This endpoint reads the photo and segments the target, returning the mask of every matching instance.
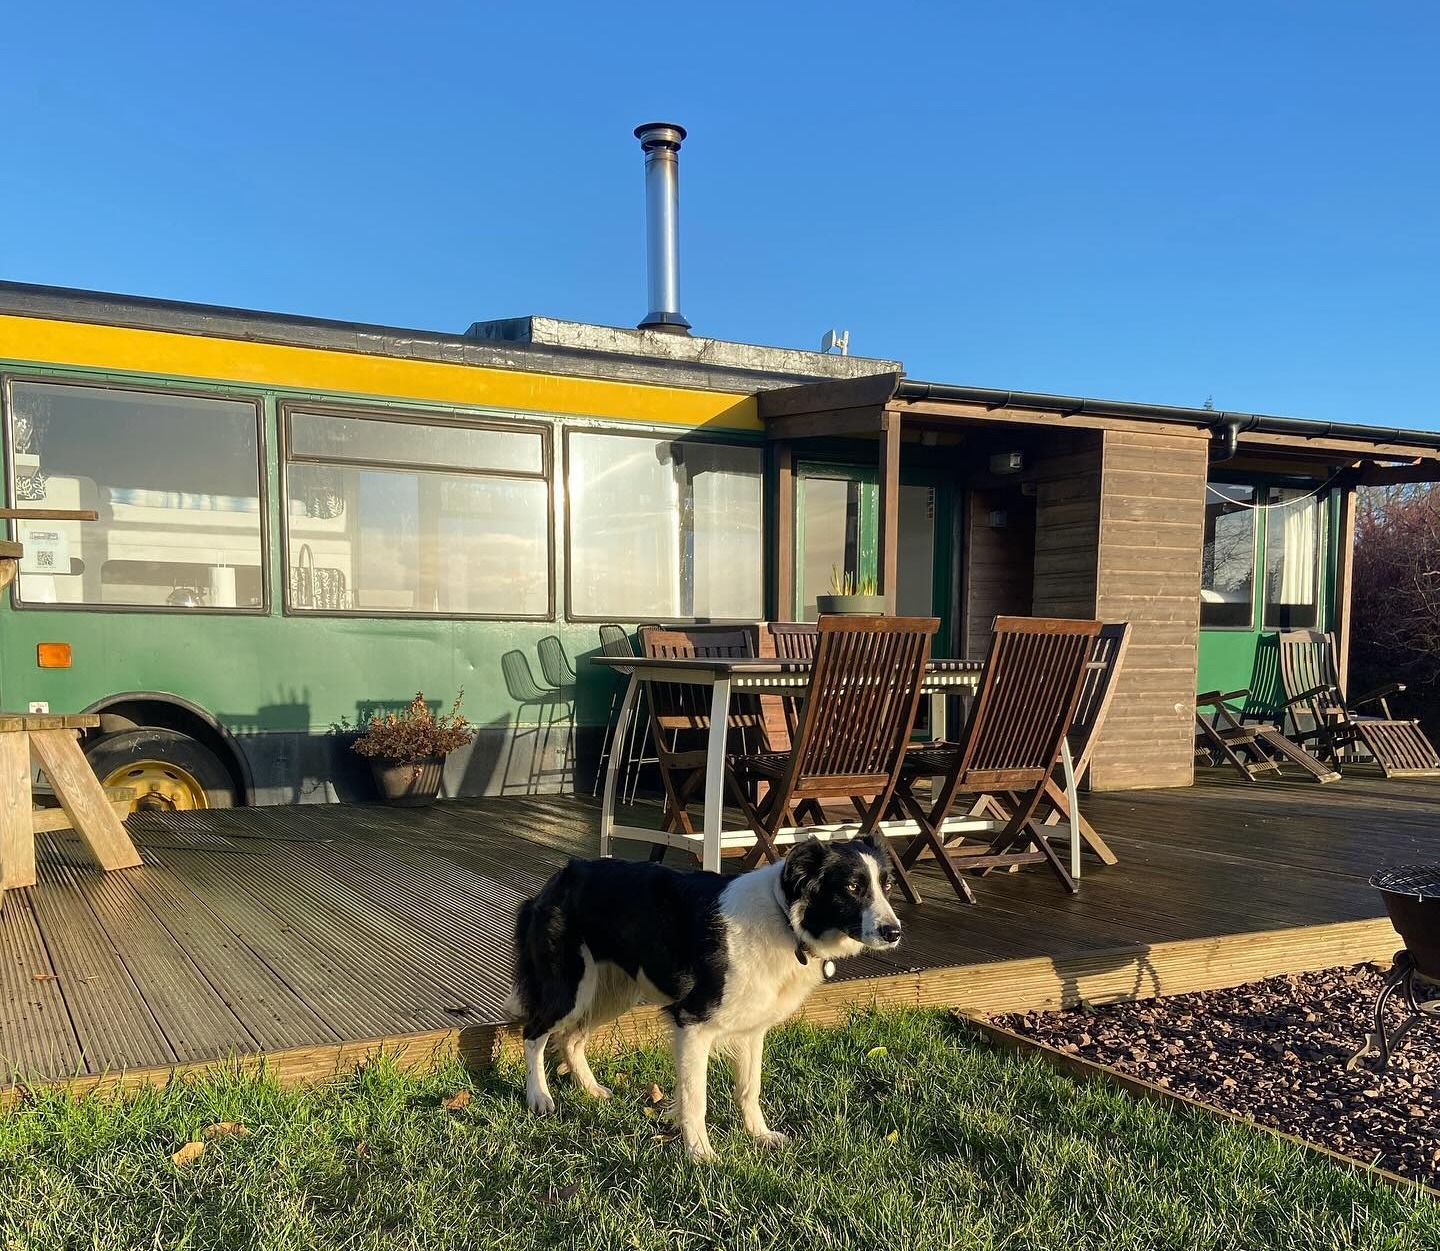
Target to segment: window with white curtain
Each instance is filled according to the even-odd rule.
[[[1267,629],[1318,628],[1320,620],[1321,523],[1322,513],[1320,502],[1309,489],[1297,487],[1269,487],[1266,492],[1266,552],[1262,625]]]
[[[631,621],[700,618],[757,619],[763,611],[763,477],[761,448],[574,430],[568,438],[567,465],[569,610],[573,616]]]

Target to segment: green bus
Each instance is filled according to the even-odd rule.
[[[446,336],[4,284],[0,286],[0,372],[6,434],[8,503],[17,509],[94,510],[98,521],[32,520],[11,523],[24,550],[0,642],[0,685],[7,708],[99,713],[85,752],[104,782],[137,788],[141,807],[166,808],[351,799],[371,793],[344,731],[420,692],[440,705],[462,690],[477,742],[447,762],[446,793],[501,793],[571,786],[607,712],[611,680],[580,662],[596,649],[597,623],[764,616],[764,459],[753,394],[764,385],[879,367],[859,360],[752,348],[696,362],[680,338],[621,331],[597,347],[592,329],[536,320],[519,343],[513,322]]]

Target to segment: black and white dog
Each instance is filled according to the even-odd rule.
[[[560,1037],[565,1060],[578,1086],[596,1098],[609,1097],[588,1066],[585,1050],[590,1032],[640,1002],[664,1004],[674,1026],[677,1116],[686,1148],[696,1159],[714,1156],[706,1128],[706,1076],[711,1051],[726,1050],[733,1058],[738,1105],[747,1131],[767,1146],[783,1145],[786,1136],[769,1129],[760,1106],[762,1050],[765,1032],[792,1014],[833,969],[832,960],[899,944],[902,928],[886,897],[890,878],[884,851],[869,839],[825,844],[813,838],[796,846],[784,861],[735,877],[609,859],[569,862],[518,912],[514,1011],[523,1027],[527,1068],[526,1100],[533,1111],[547,1115],[555,1110],[544,1067],[544,1050],[552,1034]]]

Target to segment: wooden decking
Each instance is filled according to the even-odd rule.
[[[585,800],[533,797],[455,802],[416,812],[373,807],[285,807],[130,819],[146,863],[140,868],[100,874],[61,836],[46,836],[37,886],[8,892],[0,912],[0,1075],[29,1082],[75,1078],[83,1086],[263,1053],[283,1075],[318,1076],[386,1045],[421,1060],[438,1046],[478,1055],[494,1047],[509,985],[509,940],[515,909],[567,855],[594,853],[596,808]],[[978,908],[955,902],[933,867],[921,871],[926,903],[901,910],[908,938],[896,953],[853,960],[811,1003],[815,1016],[832,1016],[854,1001],[944,1003],[990,1011],[1229,984],[1277,971],[1387,956],[1398,945],[1365,878],[1380,865],[1440,860],[1440,782],[1387,781],[1358,773],[1330,786],[1206,776],[1194,789],[1092,796],[1085,808],[1122,859],[1113,869],[1088,868],[1078,897],[1067,897],[1047,872],[1029,871],[976,881]]]

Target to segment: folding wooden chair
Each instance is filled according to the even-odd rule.
[[[1371,755],[1386,777],[1440,776],[1440,757],[1415,719],[1397,719],[1391,714],[1387,698],[1406,690],[1402,683],[1392,683],[1349,701],[1339,682],[1333,635],[1307,630],[1280,631],[1278,638],[1279,664],[1292,735],[1303,747],[1314,743],[1318,753],[1337,764],[1358,745]],[[1378,707],[1380,715],[1356,713],[1355,708]]]
[[[1067,737],[1072,763],[1072,775],[1077,786],[1083,784],[1112,700],[1129,641],[1131,630],[1129,623],[1106,623],[1097,636],[1086,671],[1081,697]],[[1042,823],[1046,837],[1056,837],[1055,827],[1063,823],[1068,826],[1072,819],[1066,780],[1057,768],[1047,783],[1044,808],[1048,808]],[[1114,865],[1119,859],[1081,812],[1078,831],[1082,843],[1105,865]],[[1006,821],[1011,814],[996,796],[984,796],[971,810],[972,815],[981,816],[988,812]]]
[[[1071,756],[1073,777],[1077,786],[1084,782],[1112,700],[1132,632],[1129,623],[1107,623],[1101,627],[1087,665],[1080,699],[1067,738]],[[1072,819],[1068,794],[1063,776],[1059,776],[1059,770],[1053,770],[1044,795],[1049,810],[1042,824],[1048,829],[1062,823],[1068,825]],[[1077,828],[1081,841],[1104,865],[1114,865],[1118,858],[1081,812]]]
[[[926,849],[935,856],[957,894],[971,903],[975,900],[961,868],[985,870],[1037,862],[1048,863],[1068,891],[1075,892],[1076,884],[1033,818],[1053,784],[1052,774],[1081,698],[1094,645],[1103,625],[1097,621],[999,617],[996,622],[980,684],[963,741],[914,747],[909,753],[894,795],[898,805],[920,828],[901,857],[908,869]],[[959,793],[996,796],[1008,816],[986,846],[952,855],[942,829]],[[921,777],[944,778],[937,796],[927,809],[914,794],[913,783]]]
[[[693,684],[652,682],[644,684],[653,742],[666,804],[661,830],[696,834],[688,809],[705,782],[709,725],[709,690]],[[653,658],[753,657],[757,653],[758,630],[744,627],[683,627],[641,626],[639,634],[642,655]],[[757,736],[763,735],[763,719],[756,699],[740,695],[733,700],[728,729],[742,737],[742,749],[759,745]],[[651,860],[663,859],[667,846],[657,843],[651,851]]]
[[[806,622],[769,622],[768,627],[774,646],[776,657],[782,659],[813,659],[818,645],[819,630],[817,624]],[[787,731],[793,743],[798,726],[798,711],[801,700],[796,697],[786,696],[781,700]]]
[[[1249,781],[1256,781],[1261,773],[1273,773],[1280,777],[1284,764],[1294,765],[1322,784],[1341,779],[1341,774],[1290,739],[1274,726],[1262,723],[1248,723],[1229,705],[1235,701],[1249,698],[1252,692],[1247,688],[1230,692],[1209,691],[1197,695],[1195,715],[1197,730],[1197,754],[1203,752],[1215,763],[1227,763]]]
[[[782,829],[798,826],[796,811],[803,802],[838,795],[875,796],[860,818],[858,835],[875,835],[888,849],[903,891],[914,902],[919,898],[898,855],[888,845],[879,824],[890,804],[916,714],[932,639],[940,624],[935,618],[829,616],[820,620],[814,662],[791,751],[744,754],[731,759],[728,783],[758,841],[746,858],[746,864],[781,858],[775,838]],[[769,784],[758,799],[760,781]]]

